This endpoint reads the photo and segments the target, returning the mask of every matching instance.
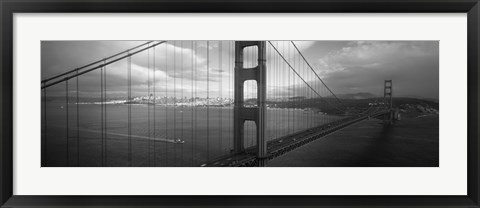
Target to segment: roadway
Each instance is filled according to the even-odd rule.
[[[382,121],[377,119],[368,119],[354,124],[334,133],[302,146],[288,153],[268,161],[268,166],[279,167],[400,167],[438,167],[439,163],[439,140],[438,115],[430,114],[428,115],[416,115],[409,117],[403,119],[390,126],[384,126]]]

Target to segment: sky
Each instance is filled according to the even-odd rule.
[[[325,85],[336,94],[369,93],[383,97],[383,81],[392,79],[394,96],[439,99],[439,41],[271,41],[266,43],[267,97],[318,96],[329,96],[330,94]],[[154,89],[157,96],[194,97],[233,97],[234,69],[234,41],[169,41],[131,57],[132,78],[132,94],[137,97],[152,94]],[[63,72],[82,66],[144,43],[146,41],[41,41],[41,60],[42,80]],[[109,97],[126,97],[128,61],[123,59],[106,67],[107,93]],[[98,96],[100,92],[100,69],[78,77],[80,95],[87,96]],[[255,48],[246,48],[244,54],[244,67],[254,66],[257,55]],[[255,84],[248,82],[245,88],[246,97],[255,97]],[[49,94],[58,94],[65,90],[65,83],[48,88]],[[76,93],[76,79],[68,81],[69,93]],[[318,78],[324,82],[324,86]]]

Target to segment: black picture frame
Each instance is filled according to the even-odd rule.
[[[480,5],[478,0],[366,0],[257,0],[253,1],[241,0],[97,0],[62,0],[0,0],[1,20],[1,50],[0,61],[2,69],[0,75],[1,136],[0,149],[0,204],[4,207],[67,207],[71,206],[92,207],[120,206],[125,207],[233,207],[329,207],[333,206],[352,207],[391,206],[411,207],[424,206],[435,207],[439,206],[456,207],[480,207],[479,181],[479,132],[478,128],[479,74],[479,22]],[[114,13],[121,12],[150,13],[163,12],[167,13],[208,12],[216,13],[221,12],[255,13],[260,12],[273,13],[286,12],[295,13],[318,12],[341,13],[345,12],[366,13],[467,13],[468,23],[468,156],[468,194],[464,196],[307,196],[85,196],[35,196],[13,195],[13,152],[12,148],[13,136],[13,72],[13,19],[14,13]]]

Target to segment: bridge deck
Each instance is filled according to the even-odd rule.
[[[370,117],[377,117],[389,112],[387,111],[382,111],[374,114],[354,117],[349,117],[324,125],[302,131],[272,140],[267,143],[268,156],[264,159],[268,160],[272,159],[291,151],[299,147],[339,130]],[[229,155],[206,164],[205,166],[256,166],[258,159],[256,156],[256,147],[252,147],[245,150],[245,152],[239,154]]]
[[[368,119],[350,126],[335,133],[298,148],[285,155],[276,158],[268,162],[268,167],[438,167],[438,143],[438,115],[432,115],[425,116],[421,116],[415,115],[408,118],[406,114],[401,120],[396,121],[394,125],[386,127],[382,124],[382,119]]]

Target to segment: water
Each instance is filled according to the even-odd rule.
[[[140,104],[132,106],[131,118],[132,140],[132,166],[198,166],[212,160],[229,154],[233,147],[233,109],[225,107],[192,107],[149,105]],[[77,123],[77,104],[68,104],[68,141],[67,137],[67,119],[65,102],[51,101],[47,103],[46,119],[42,106],[42,138],[46,139],[44,151],[46,152],[45,166],[102,166],[101,111],[101,105],[91,104],[84,104],[78,105],[79,114]],[[106,130],[105,148],[103,155],[106,159],[105,166],[129,166],[128,159],[128,114],[127,105],[121,104],[106,105]],[[339,119],[339,116],[323,115],[310,111],[298,109],[267,109],[266,116],[266,138],[269,140]],[[244,147],[255,146],[256,140],[255,122],[246,122]]]

